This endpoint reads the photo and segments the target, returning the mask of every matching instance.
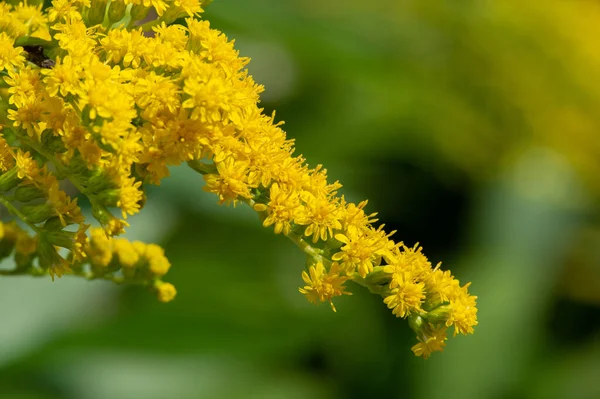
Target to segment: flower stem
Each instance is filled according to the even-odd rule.
[[[0,204],[1,204],[12,214],[16,216],[20,219],[31,228],[34,232],[38,233],[41,231],[40,230],[37,226],[32,223],[28,221],[27,217],[22,213],[9,201],[2,195],[0,195]]]

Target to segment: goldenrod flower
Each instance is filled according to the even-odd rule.
[[[298,193],[292,189],[284,187],[280,188],[279,184],[275,183],[270,187],[269,201],[268,205],[259,204],[255,206],[255,210],[261,211],[266,210],[268,215],[263,222],[263,227],[268,227],[274,224],[274,230],[277,235],[282,232],[287,236],[290,232],[291,226],[293,222],[299,215],[301,208]]]
[[[440,328],[434,328],[436,327],[430,329],[428,333],[417,337],[420,342],[411,348],[414,353],[418,356],[423,356],[426,360],[434,351],[442,351],[446,344],[445,342],[447,339],[446,333],[446,329],[442,327]]]
[[[310,302],[315,303],[328,301],[333,311],[337,311],[332,301],[333,297],[352,294],[346,291],[343,285],[349,278],[339,274],[341,270],[337,263],[333,263],[330,267],[329,271],[326,270],[323,264],[319,262],[315,265],[310,266],[309,273],[303,272],[302,277],[304,281],[307,285],[302,288],[299,288],[299,292],[305,295]]]
[[[470,334],[477,323],[476,298],[448,272],[432,266],[417,244],[411,248],[392,240],[383,225],[376,227],[376,213],[365,213],[366,201],[355,204],[336,194],[342,184],[330,181],[322,164],[311,169],[302,156],[294,156],[294,141],[288,139],[274,115],[265,115],[258,104],[263,87],[255,82],[245,68],[248,62],[223,33],[194,17],[202,11],[200,0],[55,0],[47,10],[24,3],[14,6],[0,2],[0,70],[8,87],[1,101],[0,178],[1,204],[30,228],[32,236],[14,224],[0,224],[0,244],[14,252],[15,273],[60,275],[68,273],[87,278],[144,284],[166,303],[177,295],[174,286],[161,280],[172,266],[159,246],[115,238],[129,226],[125,219],[143,209],[147,184],[158,184],[169,175],[168,167],[186,163],[205,177],[204,190],[216,194],[220,203],[246,203],[258,212],[264,226],[290,238],[308,256],[309,269],[301,274],[306,285],[298,290],[314,303],[329,301],[347,293],[344,283],[349,280],[379,295],[396,316],[406,318],[420,341],[412,350],[425,358],[445,345],[447,328],[454,327],[454,333]],[[102,228],[90,229],[76,202],[60,188],[66,179],[90,200],[93,216]],[[151,7],[155,8],[160,18],[132,29]],[[185,26],[172,22],[186,16]],[[67,248],[68,255],[57,252],[56,247]],[[41,42],[43,46],[40,52],[31,50]],[[15,47],[15,39],[28,45]]]
[[[9,70],[13,67],[18,67],[22,66],[25,60],[22,47],[13,47],[14,39],[9,36],[4,32],[0,32],[0,71]]]
[[[417,283],[413,281],[407,281],[396,285],[396,288],[393,288],[389,296],[385,297],[384,302],[392,311],[392,313],[399,317],[405,317],[412,312],[421,310],[421,305],[425,297],[424,289],[425,283]]]

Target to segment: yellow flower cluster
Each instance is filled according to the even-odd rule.
[[[417,247],[409,248],[390,239],[382,226],[374,228],[375,214],[365,214],[366,201],[355,205],[336,193],[342,185],[327,181],[327,172],[321,165],[310,169],[302,156],[293,156],[293,145],[273,117],[264,114],[258,104],[262,89],[244,68],[249,60],[239,56],[232,42],[197,16],[202,10],[200,0],[54,0],[48,9],[25,4],[0,6],[0,70],[4,83],[0,120],[4,128],[0,142],[0,201],[35,232],[40,267],[58,275],[66,272],[99,278],[146,284],[154,289],[161,301],[171,300],[175,293],[173,286],[160,280],[170,266],[159,247],[110,237],[124,232],[127,216],[139,212],[145,202],[144,185],[160,183],[169,173],[167,166],[185,163],[204,176],[206,190],[217,195],[221,203],[247,203],[258,213],[265,227],[273,226],[275,233],[283,233],[301,248],[308,257],[307,270],[301,274],[306,285],[299,290],[312,302],[330,302],[337,296],[348,294],[344,285],[349,280],[380,295],[395,315],[408,319],[420,342],[412,350],[425,358],[445,345],[447,328],[454,327],[454,333],[472,333],[477,322],[475,298],[447,272],[433,267]],[[63,183],[68,182],[90,201],[93,215],[103,228],[89,230],[76,202],[65,193]],[[139,26],[152,6],[159,17]],[[55,247],[68,248],[70,255],[63,259]]]

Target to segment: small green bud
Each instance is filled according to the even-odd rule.
[[[103,205],[97,204],[93,204],[92,209],[92,214],[94,218],[104,226],[105,225],[109,223],[114,217],[107,208]]]
[[[424,320],[421,316],[414,314],[413,314],[408,317],[408,322],[409,326],[417,335],[426,324]]]
[[[5,192],[9,191],[15,187],[21,180],[17,177],[17,171],[16,167],[11,169],[0,176],[0,192]]]
[[[61,230],[65,227],[59,217],[54,216],[46,220],[44,227],[43,225],[44,230],[51,231]]]
[[[89,178],[87,182],[87,192],[91,194],[95,195],[109,189],[115,189],[114,184],[108,176],[104,173],[96,173]]]
[[[32,205],[26,205],[21,207],[20,210],[26,217],[28,222],[35,223],[40,223],[46,220],[54,215],[55,211],[54,207],[47,203],[42,204]]]
[[[120,1],[112,1],[109,7],[108,14],[109,20],[113,23],[120,21],[125,15],[125,14],[127,6],[122,0]]]
[[[40,267],[46,269],[52,266],[60,263],[60,256],[57,252],[55,247],[41,236],[38,245],[38,254]]]
[[[87,24],[85,25],[91,26],[100,24],[103,22],[106,11],[106,7],[108,3],[108,0],[94,0],[90,9],[87,16]]]
[[[131,19],[134,21],[142,20],[147,17],[148,13],[149,13],[150,7],[145,7],[144,5],[140,4],[134,4],[131,10],[130,11]]]
[[[44,198],[45,196],[43,191],[36,187],[31,185],[27,185],[25,186],[21,186],[17,187],[14,194],[16,199],[21,202],[28,202],[35,199]]]
[[[442,323],[447,321],[450,316],[452,309],[450,305],[442,305],[444,306],[439,306],[431,311],[427,313],[426,317],[428,321],[434,324]]]
[[[80,175],[87,171],[88,170],[87,166],[85,162],[80,156],[77,156],[72,158],[69,162],[67,166],[67,171],[69,175]]]
[[[62,248],[72,249],[75,243],[74,237],[76,233],[67,231],[61,230],[59,231],[47,231],[40,234],[40,239],[46,241],[55,246],[64,247]]]
[[[65,147],[61,137],[53,134],[52,130],[45,130],[41,136],[41,141],[45,148],[50,150],[55,153],[62,153],[66,152],[66,147]]]

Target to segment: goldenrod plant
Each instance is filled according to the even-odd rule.
[[[447,271],[431,264],[418,244],[411,247],[392,240],[382,225],[375,227],[376,213],[366,213],[366,200],[356,205],[337,193],[342,184],[328,181],[326,169],[319,165],[311,169],[302,156],[294,156],[294,146],[273,115],[265,115],[258,104],[263,87],[256,83],[245,68],[250,59],[239,56],[233,42],[200,17],[204,3],[198,0],[55,0],[47,7],[36,1],[0,5],[0,121],[3,131],[0,140],[0,202],[15,219],[0,225],[0,256],[12,257],[14,268],[0,271],[1,275],[71,276],[145,285],[155,292],[160,301],[167,302],[175,298],[175,287],[162,279],[171,266],[160,246],[116,238],[129,226],[127,218],[143,209],[147,185],[159,185],[169,174],[169,167],[184,163],[203,176],[205,190],[216,195],[220,204],[245,204],[255,211],[265,227],[292,240],[307,256],[306,268],[301,274],[304,285],[298,290],[312,303],[328,302],[334,312],[333,298],[350,294],[345,284],[350,281],[379,296],[396,317],[405,318],[418,337],[412,351],[426,358],[433,352],[443,350],[450,326],[455,334],[470,334],[477,323],[476,298]],[[88,202],[95,222],[83,216],[77,200]]]

